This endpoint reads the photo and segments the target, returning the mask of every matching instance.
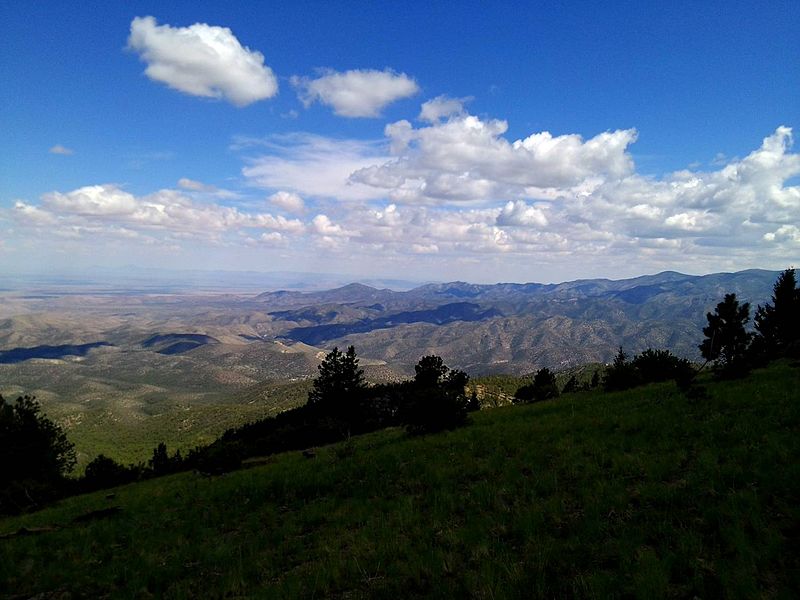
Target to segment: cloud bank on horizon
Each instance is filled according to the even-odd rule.
[[[406,73],[362,66],[344,71],[321,69],[316,76],[285,74],[304,109],[323,104],[337,117],[379,119],[388,105],[420,96],[410,116],[384,124],[383,137],[347,138],[303,132],[222,139],[220,146],[239,160],[239,172],[229,173],[232,190],[177,174],[175,186],[134,195],[121,183],[94,180],[76,188],[44,193],[37,200],[17,199],[0,217],[10,222],[16,235],[48,240],[44,245],[52,252],[116,248],[119,253],[177,253],[190,266],[211,250],[253,269],[256,256],[330,264],[371,264],[367,271],[481,279],[505,278],[538,262],[546,279],[564,279],[580,265],[593,264],[597,274],[623,275],[666,269],[695,271],[788,266],[800,256],[800,154],[792,151],[792,128],[780,123],[745,157],[729,159],[709,169],[689,168],[655,176],[638,172],[631,149],[640,134],[633,127],[601,132],[590,137],[533,130],[523,137],[510,136],[507,120],[469,113],[471,97],[425,96],[424,85]],[[184,94],[226,101],[238,108],[269,101],[279,93],[278,77],[261,52],[242,45],[231,29],[199,23],[186,27],[161,26],[150,16],[133,18],[127,45],[146,63],[145,76]],[[49,152],[68,156],[73,150],[57,144]]]

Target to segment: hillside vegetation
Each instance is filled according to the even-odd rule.
[[[167,398],[141,406],[118,407],[107,403],[77,412],[68,412],[70,406],[48,405],[48,413],[63,423],[71,441],[75,444],[78,459],[74,476],[79,476],[92,458],[102,454],[122,464],[146,462],[156,444],[163,441],[172,451],[181,450],[184,454],[197,446],[210,444],[228,429],[270,416],[305,403],[312,380],[291,382],[267,382],[254,386],[234,396],[230,402],[201,403],[175,402]]]
[[[800,369],[784,360],[736,381],[706,381],[708,399],[689,400],[670,382],[616,393],[582,392],[535,404],[474,412],[470,426],[436,435],[409,436],[399,428],[373,433],[309,453],[291,452],[256,461],[247,468],[218,477],[185,473],[64,500],[46,510],[0,521],[0,594],[15,597],[192,597],[340,598],[465,597],[493,598],[612,597],[791,598],[800,586],[800,563],[796,550],[800,514],[799,405]]]

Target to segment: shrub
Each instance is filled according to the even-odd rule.
[[[568,380],[564,386],[562,390],[562,394],[574,393],[580,390],[581,388],[576,378],[573,374]]]
[[[694,370],[688,360],[676,357],[667,350],[656,350],[648,349],[634,357],[631,363],[636,371],[639,382],[643,384],[666,381],[694,375]]]
[[[102,454],[100,454],[87,465],[82,481],[82,489],[91,490],[113,487],[135,481],[139,478],[140,474],[139,469],[133,466],[127,467]]]
[[[199,472],[208,475],[218,475],[239,469],[242,464],[242,457],[243,451],[241,445],[235,442],[222,442],[218,441],[207,447],[202,449],[192,461]]]
[[[467,407],[467,412],[475,412],[481,410],[481,405],[479,399],[478,401],[477,392],[473,391],[468,402]]]
[[[600,376],[599,371],[595,371],[592,376],[589,386],[592,390],[593,389],[597,388],[600,384]]]

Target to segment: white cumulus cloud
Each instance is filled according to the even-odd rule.
[[[45,207],[55,212],[100,217],[129,215],[135,212],[139,206],[135,197],[131,194],[111,185],[96,185],[81,188],[65,194],[54,192],[47,194],[43,197],[43,203]]]
[[[151,79],[163,83],[174,89],[194,96],[224,98],[237,106],[242,107],[257,101],[273,97],[278,91],[277,79],[271,69],[264,64],[264,56],[259,52],[242,46],[230,29],[198,22],[188,27],[172,27],[168,25],[158,25],[154,16],[135,17],[131,23],[128,47],[136,51],[147,66],[144,73]]]
[[[272,195],[268,199],[269,203],[287,212],[294,214],[301,214],[305,212],[305,205],[303,200],[298,194],[285,191],[279,191]]]
[[[657,177],[636,173],[627,147],[637,138],[634,129],[606,132],[590,138],[541,132],[513,141],[505,138],[506,122],[458,114],[417,129],[406,120],[386,126],[387,138],[379,143],[304,135],[271,139],[262,143],[268,153],[252,159],[243,172],[252,183],[275,190],[289,190],[322,201],[325,217],[307,225],[308,234],[325,237],[333,249],[335,240],[349,240],[340,250],[363,251],[368,257],[401,255],[436,246],[438,257],[501,252],[521,256],[602,258],[612,265],[616,257],[638,252],[655,268],[675,268],[674,261],[697,260],[718,270],[741,264],[758,267],[754,257],[767,256],[780,265],[796,254],[796,230],[800,206],[800,186],[787,184],[800,174],[800,155],[791,151],[792,133],[788,127],[778,127],[754,152],[708,171],[685,169]]]
[[[36,206],[20,201],[16,201],[14,207],[15,217],[24,223],[38,226],[51,225],[56,222],[56,218],[51,213]]]
[[[186,178],[180,178],[178,181],[178,186],[183,189],[191,191],[202,192],[213,192],[217,189],[213,186],[199,181]]]
[[[332,237],[341,237],[349,235],[340,225],[334,224],[328,216],[323,214],[318,214],[312,221],[313,228],[315,232],[323,236]]]
[[[509,125],[503,120],[483,120],[470,114],[415,129],[406,120],[389,125],[384,129],[397,159],[354,172],[350,180],[386,190],[395,201],[437,202],[480,201],[510,195],[525,197],[550,194],[546,188],[562,189],[583,185],[588,181],[605,177],[618,178],[633,172],[633,161],[626,148],[636,140],[636,130],[620,130],[602,133],[587,140],[576,134],[554,136],[548,132],[535,133],[525,138],[511,142],[504,137]]]
[[[415,95],[419,90],[417,83],[404,73],[398,73],[387,69],[383,71],[373,70],[351,70],[343,72],[328,70],[321,77],[314,79],[293,76],[292,82],[298,90],[301,101],[307,106],[317,102],[330,106],[334,109],[335,114],[346,117],[378,117],[384,107],[395,101]]]

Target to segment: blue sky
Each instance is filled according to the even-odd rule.
[[[756,267],[782,269],[800,257],[800,158],[792,144],[800,119],[800,6],[797,2],[743,3],[465,3],[357,3],[104,3],[96,4],[5,2],[0,11],[7,32],[0,43],[0,232],[0,269],[41,271],[127,265],[244,270],[324,271],[412,279],[552,281],[595,276],[620,277],[670,269],[695,273]]]

